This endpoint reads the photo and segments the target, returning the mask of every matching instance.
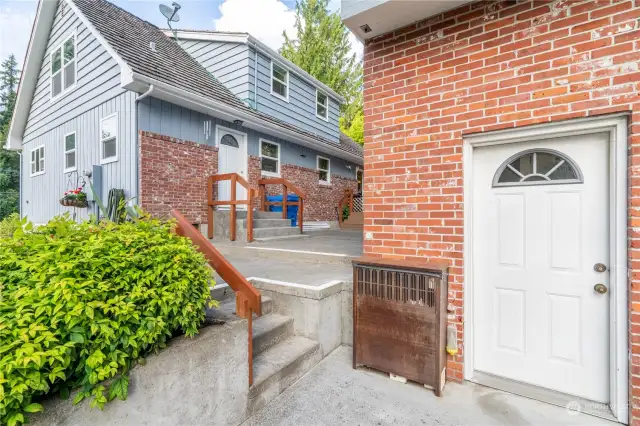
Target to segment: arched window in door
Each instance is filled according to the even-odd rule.
[[[233,135],[229,134],[226,134],[221,138],[220,143],[221,145],[225,145],[236,148],[239,148],[239,144],[237,140]]]
[[[564,184],[583,183],[583,178],[582,173],[576,163],[567,156],[557,151],[548,149],[533,149],[520,152],[507,159],[498,169],[494,176],[493,183],[493,187],[533,185]]]

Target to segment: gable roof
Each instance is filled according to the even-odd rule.
[[[350,146],[332,141],[250,108],[214,77],[171,38],[166,36],[161,29],[104,0],[59,0],[68,3],[81,20],[121,66],[121,86],[134,91],[156,90],[152,96],[210,114],[233,121],[238,118],[245,122],[245,126],[293,140],[302,145],[362,163],[362,154],[358,155]],[[23,134],[37,78],[44,55],[57,4],[55,1],[41,0],[37,11],[45,10],[48,14],[43,21],[36,19],[22,77],[18,92],[16,110],[10,128],[8,144],[9,149],[21,149]],[[155,52],[150,49],[150,42],[155,43]],[[32,50],[32,44],[40,47],[39,51]],[[34,87],[27,87],[26,81]]]
[[[247,32],[231,32],[202,30],[178,29],[174,31],[176,36],[179,40],[212,41],[238,43],[256,46],[257,50],[286,68],[310,84],[316,87],[341,103],[346,103],[345,98],[323,83],[287,59]],[[164,28],[164,33],[168,36],[173,36],[173,31]]]

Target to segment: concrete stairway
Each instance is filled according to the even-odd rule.
[[[294,318],[273,313],[273,301],[268,297],[262,296],[262,316],[253,318],[254,383],[249,390],[249,414],[255,413],[280,394],[290,386],[312,367],[320,361],[322,357],[319,343],[303,337],[294,335]],[[207,311],[207,316],[222,319],[235,315],[235,295],[231,294],[228,298],[220,302],[219,308]]]
[[[292,227],[291,219],[282,219],[282,213],[278,212],[264,212],[254,211],[253,232],[254,241],[259,242],[265,242],[274,240],[296,238],[304,238],[308,236],[300,233],[299,227]],[[215,213],[215,239],[225,240],[229,239],[229,211],[219,211]],[[247,211],[238,211],[236,222],[236,241],[247,241]]]

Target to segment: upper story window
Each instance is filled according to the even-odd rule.
[[[330,161],[328,158],[317,156],[317,168],[319,176],[319,183],[324,184],[330,184]]]
[[[272,68],[271,72],[272,76],[271,81],[271,93],[287,101],[289,97],[289,72],[285,69],[272,61]]]
[[[64,173],[74,171],[77,169],[76,162],[76,133],[72,132],[64,136]]]
[[[531,185],[537,185],[582,183],[583,179],[579,168],[573,160],[557,151],[548,149],[534,149],[520,152],[509,158],[499,167],[494,176],[493,185],[495,187]]]
[[[51,96],[52,99],[69,89],[75,86],[77,78],[76,53],[76,34],[74,33],[65,40],[62,44],[55,48],[51,54],[51,68],[50,72]]]
[[[115,114],[102,118],[100,124],[100,134],[101,156],[101,164],[117,161],[118,157],[118,146],[117,142],[118,128],[118,121],[117,114]]]
[[[277,143],[260,139],[260,148],[261,166],[262,174],[266,175],[279,176],[280,174],[280,145]]]
[[[31,150],[31,176],[41,175],[45,173],[45,150],[44,146],[40,146]]]
[[[328,96],[320,91],[316,90],[316,116],[323,119],[328,121]]]

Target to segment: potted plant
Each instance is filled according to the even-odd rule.
[[[60,204],[64,206],[71,207],[76,207],[83,208],[88,206],[87,195],[84,191],[82,187],[65,192],[63,198],[60,199]]]

